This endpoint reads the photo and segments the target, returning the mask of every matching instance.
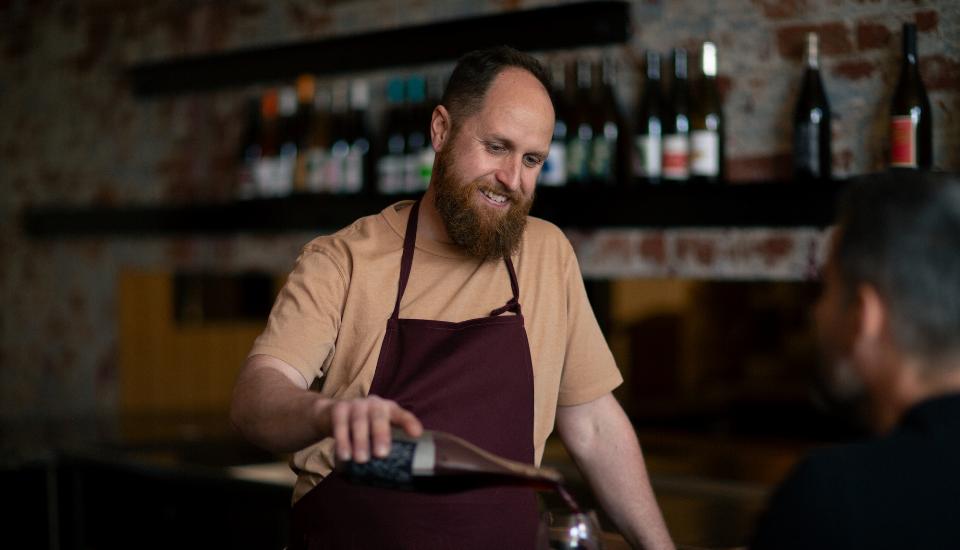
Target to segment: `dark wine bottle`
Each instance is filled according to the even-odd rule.
[[[897,168],[930,169],[933,163],[932,144],[932,112],[926,90],[919,71],[916,43],[916,26],[906,22],[903,26],[903,58],[900,75],[891,106],[891,148],[890,166]]]
[[[379,146],[377,166],[377,188],[380,194],[395,194],[403,192],[405,180],[406,140],[406,108],[404,104],[405,93],[403,79],[391,79],[387,85],[387,106],[386,121],[383,136]]]
[[[635,150],[633,155],[634,165],[634,175],[644,183],[660,183],[662,174],[662,129],[665,107],[661,87],[660,54],[649,50],[646,54],[646,64],[645,68],[646,78],[637,111],[637,120],[634,141]]]
[[[831,113],[829,104],[821,78],[819,68],[818,35],[814,33],[808,33],[806,38],[805,71],[794,115],[794,136],[793,151],[795,180],[829,180],[832,176],[831,131]]]
[[[617,70],[614,58],[607,56],[593,65],[590,117],[593,137],[589,154],[589,179],[594,182],[610,186],[618,182],[620,171],[619,167],[622,155],[620,149],[622,120],[615,94],[617,83]]]
[[[563,479],[560,473],[554,469],[536,466],[507,459],[493,454],[449,433],[437,431],[426,431],[418,438],[411,438],[401,431],[394,429],[390,451],[387,457],[372,459],[366,462],[338,461],[335,470],[352,482],[376,486],[409,490],[449,492],[494,485],[520,485],[542,490],[553,490],[562,485]]]
[[[566,76],[565,64],[558,60],[550,65],[552,100],[555,112],[555,122],[553,136],[548,155],[544,162],[539,178],[540,183],[547,186],[564,186],[567,181],[567,168],[566,164],[568,119],[570,109],[568,104],[567,89],[565,84]]]
[[[689,133],[690,129],[689,114],[689,93],[687,65],[687,52],[682,49],[674,49],[673,54],[673,65],[674,73],[669,95],[670,103],[663,130],[663,141],[662,172],[664,180],[669,180],[673,182],[686,182],[689,178],[689,162],[690,152]]]
[[[698,182],[715,183],[722,181],[723,164],[724,160],[723,119],[722,107],[716,80],[717,74],[717,52],[715,44],[711,42],[704,42],[701,51],[701,77],[698,83],[696,98],[690,117],[690,171],[691,179]]]
[[[591,66],[589,60],[583,59],[578,59],[575,64],[574,69],[575,94],[570,115],[567,137],[567,179],[569,184],[585,184],[589,179],[590,173],[589,169],[590,153],[594,133],[589,114],[591,106]]]

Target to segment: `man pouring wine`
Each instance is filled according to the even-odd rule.
[[[505,47],[469,53],[458,62],[440,103],[432,112],[430,135],[436,156],[430,187],[420,200],[400,202],[306,245],[277,299],[265,330],[255,343],[236,383],[231,413],[234,424],[248,439],[275,452],[294,452],[292,463],[297,472],[291,548],[531,548],[536,540],[538,516],[534,492],[518,487],[486,487],[448,494],[423,494],[349,484],[332,469],[336,459],[361,463],[388,454],[392,426],[416,438],[425,428],[452,433],[491,453],[520,463],[538,464],[554,426],[614,522],[633,545],[648,548],[673,547],[652,493],[636,434],[611,392],[622,380],[588,302],[573,249],[557,227],[529,215],[537,177],[550,146],[555,118],[548,89],[550,79],[535,58]]]

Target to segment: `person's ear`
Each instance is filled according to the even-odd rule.
[[[887,306],[875,287],[869,284],[861,284],[857,290],[857,302],[856,306],[857,312],[857,340],[870,343],[877,342],[885,335],[888,318]]]
[[[431,117],[430,130],[432,146],[436,152],[440,152],[446,141],[450,138],[452,121],[451,120],[449,111],[442,105],[438,105],[433,111]]]

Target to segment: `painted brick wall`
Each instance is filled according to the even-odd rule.
[[[307,233],[259,237],[148,239],[110,238],[31,240],[23,234],[18,216],[26,205],[55,203],[112,205],[148,201],[214,199],[229,196],[235,176],[233,165],[247,89],[145,101],[133,99],[121,69],[134,62],[551,4],[545,1],[329,0],[323,2],[247,0],[125,2],[113,0],[8,0],[0,3],[0,228],[2,315],[0,319],[0,417],[61,416],[116,410],[116,282],[124,268],[288,271]],[[707,36],[718,42],[728,129],[729,174],[740,181],[780,176],[789,153],[790,113],[800,75],[799,60],[802,33],[815,28],[823,37],[825,79],[835,113],[835,161],[839,175],[880,169],[885,159],[886,109],[897,74],[900,22],[917,21],[922,68],[935,110],[936,164],[943,169],[960,170],[960,6],[956,1],[844,0],[634,0],[634,39],[620,50],[627,60],[638,61],[644,48],[692,47]],[[633,104],[634,82],[626,81],[621,91],[624,104]],[[653,267],[651,273],[670,273],[670,267]]]

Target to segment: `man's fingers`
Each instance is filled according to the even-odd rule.
[[[350,460],[352,456],[349,425],[350,417],[350,408],[348,403],[344,402],[339,402],[332,405],[330,412],[332,431],[335,441],[335,446],[337,457],[341,460]]]
[[[369,425],[370,421],[369,411],[369,407],[367,403],[362,401],[353,402],[351,409],[350,422],[353,460],[358,463],[364,463],[369,459],[370,433]]]
[[[423,431],[423,427],[421,423],[414,414],[396,405],[391,411],[391,419],[392,423],[399,426],[411,437],[419,437]]]
[[[390,448],[391,439],[390,424],[390,415],[389,411],[391,403],[387,401],[379,401],[371,404],[370,413],[370,420],[371,440],[373,448],[373,454],[377,457],[384,457],[388,455]]]

